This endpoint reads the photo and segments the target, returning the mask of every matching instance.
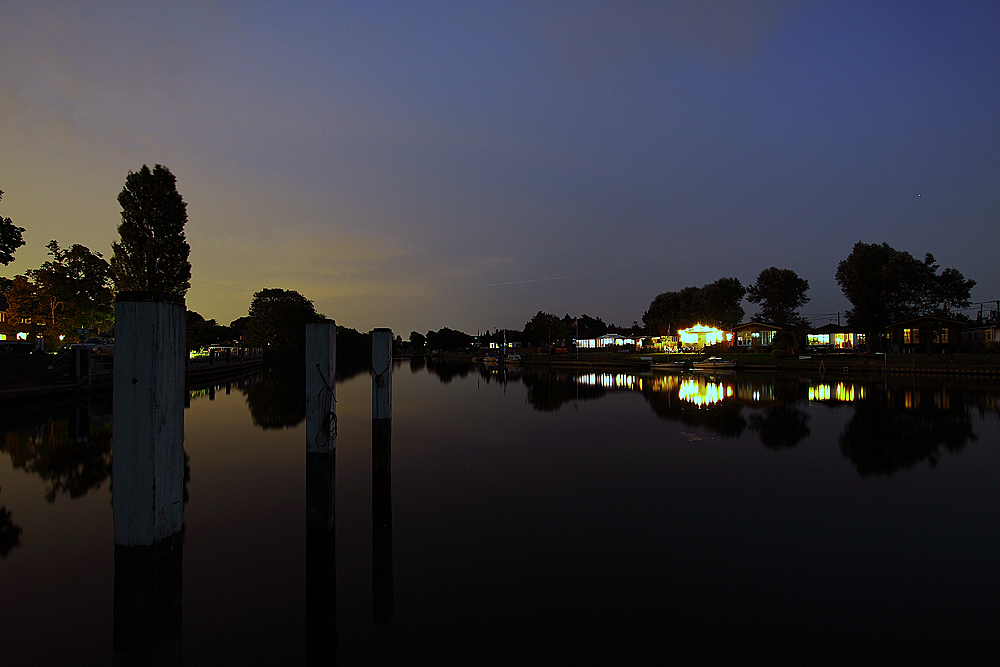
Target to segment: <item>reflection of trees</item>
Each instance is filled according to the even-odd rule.
[[[741,406],[735,400],[722,400],[716,403],[700,406],[681,399],[679,386],[672,386],[660,391],[653,391],[651,387],[643,387],[642,392],[656,416],[669,421],[675,421],[688,425],[702,427],[724,437],[735,438],[741,435],[748,425],[742,414]]]
[[[447,384],[457,377],[463,378],[469,375],[473,366],[467,362],[455,362],[431,357],[427,362],[427,366],[428,370],[438,377],[443,384]]]
[[[109,477],[111,469],[111,441],[112,429],[110,421],[90,429],[88,437],[76,437],[71,431],[69,419],[46,422],[33,428],[25,428],[7,432],[4,437],[3,448],[11,458],[13,466],[37,475],[47,483],[46,497],[49,502],[54,502],[59,493],[66,493],[72,498],[79,498],[91,490],[99,487]]]
[[[552,412],[557,410],[565,404],[578,399],[587,400],[601,398],[607,394],[607,390],[601,387],[579,383],[576,377],[569,374],[541,370],[535,373],[522,373],[519,377],[527,388],[527,400],[537,412]]]
[[[855,413],[839,437],[839,446],[844,456],[852,461],[862,477],[870,475],[889,475],[901,469],[912,468],[925,458],[933,468],[941,455],[941,448],[951,452],[957,452],[970,442],[976,440],[969,411],[965,405],[943,406],[936,404],[934,391],[929,389],[896,390],[887,392],[870,389],[868,398],[855,404]]]
[[[772,449],[788,448],[796,445],[811,434],[811,429],[809,425],[810,416],[789,403],[783,403],[766,409],[763,413],[750,416],[749,421],[750,430],[756,432],[765,446]]]
[[[263,429],[278,429],[296,426],[304,420],[306,411],[304,365],[298,364],[290,364],[290,368],[272,368],[266,371],[258,381],[247,385],[246,390],[246,399],[254,424]]]
[[[5,558],[10,551],[20,546],[20,536],[23,528],[13,523],[10,511],[4,506],[0,506],[0,557]]]
[[[426,365],[426,358],[422,355],[417,355],[410,358],[409,361],[410,369],[412,373],[416,373],[423,370]]]

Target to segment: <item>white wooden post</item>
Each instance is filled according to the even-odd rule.
[[[306,630],[308,664],[322,664],[335,655],[337,642],[336,625],[335,509],[335,468],[337,425],[336,418],[336,325],[331,319],[307,325],[305,334],[306,358],[306,608],[307,625]]]
[[[123,292],[117,296],[115,306],[116,342],[113,393],[113,512],[115,551],[114,606],[114,662],[125,664],[181,664],[181,593],[183,529],[185,362],[185,303],[180,297],[148,292]]]
[[[306,359],[306,452],[326,453],[335,448],[336,431],[335,408],[336,395],[335,390],[336,364],[336,326],[334,321],[328,320],[320,323],[307,324],[305,333]]]
[[[393,613],[393,568],[391,478],[392,358],[393,337],[390,329],[379,328],[372,331],[372,498],[373,546],[373,621],[379,624],[390,623]]]
[[[149,292],[124,292],[117,295],[115,307],[116,341],[113,394],[113,421],[114,535],[117,546],[151,545],[180,531],[183,523],[184,454],[183,449],[185,376],[184,365],[185,337],[185,303],[181,297]]]
[[[377,328],[371,332],[372,344],[372,420],[392,419],[392,350],[393,338],[391,329]]]

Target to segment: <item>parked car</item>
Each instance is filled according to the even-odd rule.
[[[68,343],[63,346],[61,350],[86,349],[90,350],[94,353],[108,353],[113,352],[113,340],[101,337],[87,337],[80,343]]]

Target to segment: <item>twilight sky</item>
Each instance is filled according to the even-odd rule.
[[[337,323],[363,330],[386,325],[405,338],[411,330],[520,328],[536,311],[592,315],[625,326],[640,318],[656,294],[733,275],[748,285],[767,266],[792,269],[810,282],[812,301],[801,310],[821,324],[850,307],[834,279],[836,267],[857,241],[887,243],[922,258],[925,251],[977,281],[973,301],[1000,299],[997,230],[1000,219],[1000,2],[699,1],[649,2],[301,2],[2,0],[0,15],[0,213],[25,229],[26,244],[0,275],[13,276],[44,262],[47,242],[80,243],[109,256],[121,212],[116,200],[128,171],[159,163],[169,167],[188,206],[192,270],[188,307],[225,324],[246,313],[253,293],[267,286],[298,290]]]

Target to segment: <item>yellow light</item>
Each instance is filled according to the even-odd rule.
[[[693,403],[699,406],[714,404],[722,400],[727,394],[727,388],[731,397],[731,388],[724,387],[721,383],[707,382],[700,378],[695,379],[686,379],[681,381],[679,391],[679,399]]]
[[[830,400],[831,394],[831,386],[826,384],[809,387],[809,401],[819,401]]]
[[[713,345],[721,341],[728,336],[719,328],[698,324],[686,329],[682,329],[678,331],[680,337],[681,343],[688,345],[702,345],[706,346]],[[731,340],[731,333],[728,338]]]
[[[843,383],[838,383],[836,390],[836,398],[841,401],[853,402],[855,397],[853,385],[849,387]]]

